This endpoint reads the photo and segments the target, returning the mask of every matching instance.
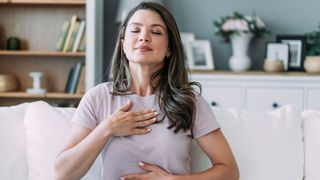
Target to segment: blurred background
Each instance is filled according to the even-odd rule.
[[[320,20],[320,12],[319,14],[320,1],[316,0],[302,1],[280,0],[270,0],[266,1],[258,0],[243,0],[239,1],[227,0],[224,1],[214,0],[162,0],[162,2],[172,13],[176,20],[181,32],[189,32],[193,33],[197,39],[203,39],[210,40],[215,68],[217,70],[229,70],[228,64],[228,60],[232,54],[231,44],[223,42],[221,37],[215,35],[215,30],[212,22],[228,15],[232,15],[236,11],[245,15],[257,15],[262,19],[272,34],[259,38],[254,38],[250,45],[249,54],[252,60],[251,70],[262,70],[263,63],[265,58],[265,43],[271,41],[275,41],[275,36],[279,34],[301,35],[311,31],[317,30]],[[103,51],[104,67],[107,67],[113,52],[120,22],[117,21],[117,12],[122,0],[108,0],[103,3],[103,19],[102,17],[104,39],[103,44]]]

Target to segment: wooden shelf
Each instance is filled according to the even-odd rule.
[[[8,4],[8,5],[12,4],[12,5],[16,4],[27,5],[27,4],[34,5],[85,5],[86,3],[86,1],[84,0],[11,0],[9,1],[0,1],[1,4]]]
[[[235,72],[230,71],[212,70],[193,70],[192,69],[191,74],[203,74],[222,75],[245,75],[258,76],[256,75],[263,76],[280,76],[278,75],[285,76],[318,76],[319,78],[320,74],[319,73],[315,73],[299,72],[289,71],[291,72],[274,72],[256,71]]]
[[[81,99],[83,95],[84,94],[75,94],[59,93],[51,92],[43,94],[30,94],[23,92],[1,92],[0,94],[0,98],[20,98],[37,99],[65,99],[74,100]]]
[[[4,50],[0,50],[0,56],[36,56],[59,57],[85,57],[85,52],[69,52],[51,51],[14,51]]]
[[[11,51],[10,50],[0,49],[0,74],[9,74],[15,76],[18,81],[18,87],[17,91],[11,92],[0,92],[0,106],[16,105],[25,102],[31,102],[37,100],[41,100],[55,104],[59,104],[68,105],[77,104],[84,94],[70,94],[64,93],[65,88],[71,68],[77,63],[82,62],[85,66],[86,60],[86,52],[62,52],[56,50],[56,45],[64,22],[69,21],[73,14],[84,20],[86,16],[86,0],[0,0],[0,13],[1,31],[0,35],[2,49],[6,45],[5,39],[13,34],[21,39],[21,50]],[[48,93],[44,94],[27,94],[24,90],[32,86],[32,78],[29,76],[30,72],[43,72],[41,87],[47,89]]]

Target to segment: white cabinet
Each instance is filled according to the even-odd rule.
[[[260,87],[256,88],[248,88],[246,92],[246,104],[245,109],[256,111],[271,110],[280,107],[284,105],[290,104],[295,106],[301,110],[303,109],[303,88],[279,88],[275,87],[269,88],[263,88]]]
[[[307,91],[307,108],[310,109],[318,109],[319,111],[320,107],[320,88],[309,88]]]
[[[269,110],[289,104],[293,105],[299,109],[316,109],[320,110],[320,76],[314,75],[309,75],[305,73],[286,73],[272,74],[261,72],[231,73],[232,72],[216,72],[197,73],[191,73],[191,80],[199,81],[202,85],[203,91],[203,96],[211,105],[216,106],[230,108],[237,108],[246,109],[254,111],[260,111]]]
[[[241,108],[241,88],[232,86],[227,87],[229,86],[217,87],[208,85],[202,87],[203,95],[202,93],[203,97],[209,102],[211,106],[223,107],[225,108],[230,107]]]

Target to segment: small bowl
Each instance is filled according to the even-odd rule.
[[[304,69],[307,71],[305,72],[312,73],[320,73],[320,56],[307,56],[304,63]]]
[[[265,71],[270,72],[280,72],[284,71],[284,65],[282,60],[274,60],[266,59],[264,63],[264,66],[263,67]]]

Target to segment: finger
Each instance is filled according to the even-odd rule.
[[[142,169],[152,172],[162,172],[165,170],[163,170],[157,166],[153,165],[143,162],[140,161],[138,164]]]
[[[155,112],[156,112],[156,110],[152,108],[153,109],[150,109],[143,111],[136,112],[134,115],[136,116],[140,116],[141,115],[150,113]]]
[[[119,108],[119,111],[126,111],[124,112],[129,111],[129,109],[130,109],[132,105],[131,100],[128,100],[126,104],[125,104]]]
[[[136,128],[133,130],[133,134],[135,135],[139,135],[146,134],[151,132],[151,129],[149,128]]]
[[[151,112],[144,114],[137,116],[136,116],[135,120],[138,121],[145,121],[151,119],[152,119],[158,116],[160,114],[157,112]]]
[[[156,121],[157,123],[157,118],[153,118],[145,121],[140,121],[136,122],[136,127],[140,127],[141,129],[141,127],[145,127],[155,123]]]
[[[124,176],[119,179],[121,180],[140,180],[144,177],[143,176],[142,174],[131,174]]]

